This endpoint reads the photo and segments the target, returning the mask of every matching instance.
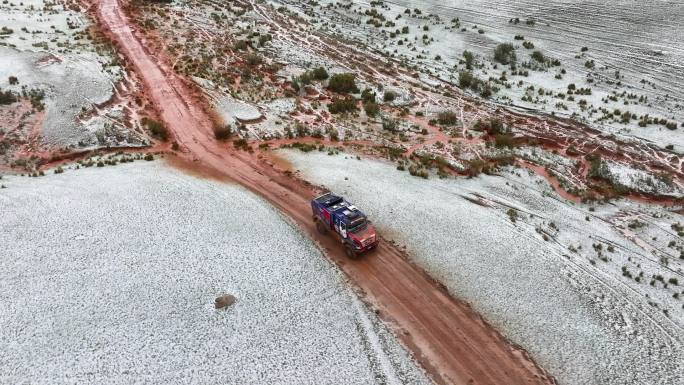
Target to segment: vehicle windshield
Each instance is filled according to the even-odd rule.
[[[347,230],[353,233],[356,233],[365,230],[366,226],[367,227],[368,222],[369,221],[365,220],[361,222],[352,227],[351,225]]]

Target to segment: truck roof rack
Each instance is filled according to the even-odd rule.
[[[342,201],[343,199],[342,197],[332,194],[334,193],[328,192],[316,198],[315,197],[315,201],[326,206],[330,206],[338,203]]]

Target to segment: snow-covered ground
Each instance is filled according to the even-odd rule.
[[[3,176],[0,192],[0,330],[0,383],[99,383],[318,384],[430,384],[429,380],[377,318],[358,300],[343,277],[299,230],[262,200],[240,187],[183,174],[159,162],[137,162],[114,166],[83,168],[37,178]],[[236,295],[238,301],[228,309],[214,310],[214,298],[225,293]]]
[[[499,90],[491,98],[499,103],[573,117],[611,133],[642,138],[662,146],[673,144],[680,152],[684,143],[676,130],[684,128],[684,71],[681,63],[684,53],[679,43],[684,32],[684,3],[680,1],[651,1],[637,2],[621,0],[602,1],[528,0],[513,2],[501,0],[393,0],[372,2],[351,0],[346,1],[322,0],[319,4],[286,0],[273,0],[277,7],[283,3],[325,31],[381,50],[396,59],[411,65],[418,70],[458,84],[460,72],[465,70],[464,50],[474,54],[474,62],[469,71]],[[519,65],[514,69],[494,61],[494,48],[501,43],[513,44]],[[641,127],[637,123],[643,115],[666,120],[676,126],[669,128],[657,123]],[[559,60],[557,65],[539,64],[530,55],[538,50],[548,61]],[[627,111],[636,118],[624,124],[619,117]],[[591,93],[569,91],[574,86]],[[533,44],[526,48],[522,43]]]
[[[344,195],[368,213],[384,237],[406,246],[411,257],[457,296],[466,300],[514,342],[522,346],[562,384],[683,384],[684,378],[684,305],[682,240],[677,235],[677,224],[684,223],[684,216],[653,206],[645,206],[625,201],[600,206],[574,205],[560,199],[545,181],[521,169],[512,169],[499,176],[483,176],[471,179],[421,179],[396,170],[394,165],[381,161],[357,160],[355,156],[329,155],[325,152],[302,153],[294,150],[280,150],[303,178]]]

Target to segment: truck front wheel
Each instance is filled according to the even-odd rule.
[[[346,247],[345,245],[345,251],[348,258],[353,259],[357,259],[359,255],[355,249],[351,246],[347,245]]]

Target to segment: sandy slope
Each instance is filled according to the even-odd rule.
[[[451,298],[423,272],[408,262],[396,248],[383,242],[376,254],[358,263],[350,263],[343,255],[341,248],[329,238],[322,238],[321,242],[331,258],[341,264],[342,268],[365,293],[369,301],[378,308],[382,316],[393,321],[408,346],[412,348],[423,365],[442,383],[465,383],[471,380],[481,384],[495,384],[550,383],[550,379],[519,350],[515,348],[465,304]],[[209,120],[178,77],[163,68],[134,33],[117,0],[101,0],[96,9],[102,27],[107,31],[145,83],[150,98],[159,109],[161,117],[171,130],[188,158],[197,159],[196,166],[226,175],[263,196],[298,223],[311,236],[316,235],[310,219],[308,200],[314,194],[311,190],[257,161],[254,157],[244,153],[230,153],[214,141]]]

